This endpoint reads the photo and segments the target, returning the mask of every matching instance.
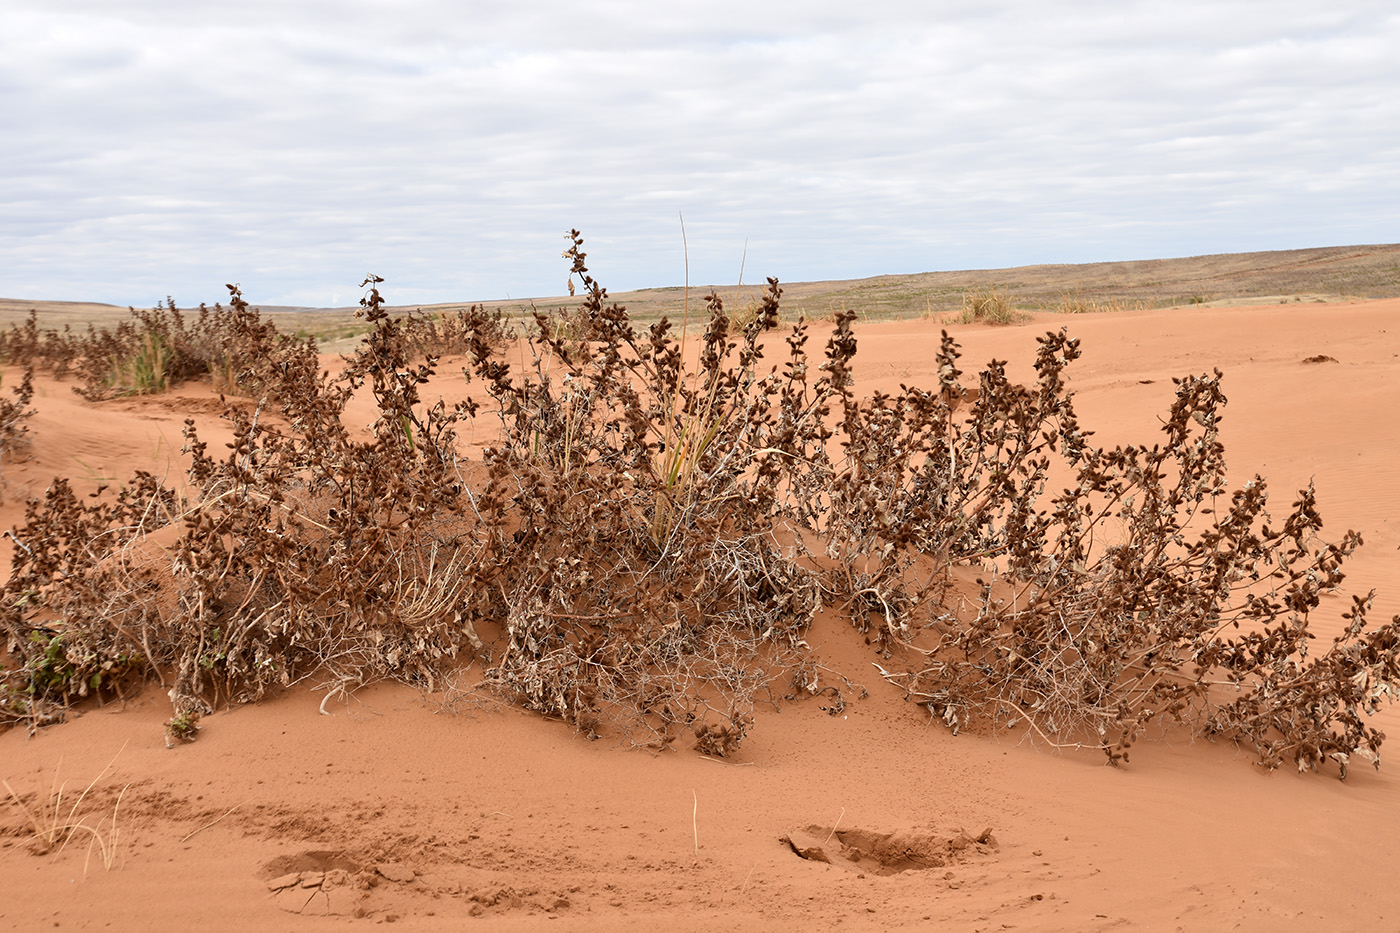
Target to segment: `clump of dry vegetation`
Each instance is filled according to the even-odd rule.
[[[983,323],[1000,326],[1021,323],[1029,319],[1028,315],[1016,309],[1012,297],[1008,292],[1000,291],[993,287],[975,289],[964,294],[963,311],[952,319],[952,323],[968,324],[973,323]]]
[[[93,401],[121,396],[159,393],[190,379],[209,378],[219,391],[254,397],[276,386],[289,368],[316,367],[315,341],[281,334],[244,300],[238,287],[230,284],[230,306],[199,307],[191,318],[170,300],[150,310],[130,310],[130,318],[107,330],[91,326],[83,333],[38,330],[36,314],[0,333],[0,358],[42,368],[61,379],[73,374],[83,383],[73,391]]]
[[[60,782],[57,768],[47,792],[41,790],[28,794],[21,794],[6,779],[0,782],[8,793],[8,800],[23,813],[31,836],[29,848],[34,854],[61,853],[76,838],[87,843],[87,852],[84,864],[84,878],[95,852],[104,869],[110,871],[120,859],[122,830],[119,820],[122,801],[130,785],[123,787],[111,802],[111,792],[93,794],[94,790],[112,768],[115,758],[76,796],[68,792],[68,781]],[[111,814],[105,812],[105,804],[97,804],[98,797],[105,797],[111,805]],[[91,797],[93,805],[85,807],[83,803]]]
[[[500,309],[488,310],[478,304],[468,308],[436,313],[418,313],[406,316],[401,320],[400,325],[411,356],[415,359],[467,355],[474,339],[482,340],[500,352],[517,337],[511,322]]]
[[[1128,301],[1118,297],[1104,298],[1097,298],[1086,295],[1081,287],[1072,291],[1066,289],[1060,293],[1058,306],[1051,309],[1063,314],[1088,314],[1113,313],[1130,310],[1143,310],[1151,306],[1149,302],[1142,300]]]
[[[10,397],[0,399],[0,471],[6,460],[17,452],[22,451],[29,441],[27,421],[34,412],[29,406],[33,396],[33,368],[31,363],[24,369],[20,384],[12,388]]]
[[[0,717],[30,725],[55,720],[70,703],[159,681],[175,702],[172,736],[185,739],[205,711],[315,677],[328,692],[387,677],[438,688],[469,656],[484,664],[483,686],[592,735],[615,734],[661,749],[689,734],[705,754],[731,755],[752,727],[755,702],[818,692],[804,632],[824,606],[864,631],[888,678],[956,731],[974,722],[1021,728],[1056,746],[1096,747],[1117,764],[1153,725],[1173,723],[1249,746],[1268,767],[1376,762],[1383,737],[1366,719],[1400,684],[1400,619],[1369,629],[1365,597],[1354,602],[1342,634],[1321,652],[1310,645],[1309,619],[1361,539],[1323,543],[1311,489],[1275,520],[1261,477],[1234,491],[1225,486],[1221,374],[1180,379],[1160,444],[1098,448],[1079,424],[1064,375],[1080,349],[1063,331],[1041,337],[1032,385],[1016,385],[994,359],[965,387],[957,343],[943,335],[936,384],[862,398],[853,385],[854,313],[837,313],[820,356],[809,353],[806,321],[774,335],[782,292],[775,279],[741,328],[712,294],[703,334],[688,336],[664,318],[642,331],[589,274],[577,230],[566,255],[584,300],[567,325],[539,313],[518,357],[499,318],[472,309],[450,331],[388,314],[372,276],[361,309],[371,331],[340,377],[317,372],[312,352],[248,327],[228,346],[241,355],[253,339],[296,362],[239,382],[262,394],[256,409],[229,407],[236,440],[219,459],[187,424],[188,485],[181,493],[142,473],[109,498],[80,501],[62,479],[29,505],[0,602],[0,621],[15,663],[1,675]],[[437,350],[464,353],[473,396],[452,408],[419,395],[438,367]],[[493,419],[500,435],[479,464],[460,459],[454,433],[464,419]],[[346,401],[360,388],[372,393],[379,415],[365,438],[342,424]],[[981,593],[958,606],[958,567],[980,568]],[[1071,477],[1062,493],[1046,496],[1051,471]]]

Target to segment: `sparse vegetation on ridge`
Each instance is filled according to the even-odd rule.
[[[1054,745],[1100,748],[1115,764],[1154,725],[1172,723],[1251,747],[1266,766],[1378,763],[1382,738],[1366,718],[1400,686],[1400,619],[1368,629],[1365,598],[1355,600],[1342,634],[1322,652],[1310,647],[1309,620],[1361,538],[1323,543],[1311,489],[1279,519],[1270,517],[1262,478],[1230,491],[1218,429],[1225,401],[1220,373],[1180,379],[1160,444],[1099,449],[1079,424],[1064,374],[1080,350],[1063,331],[1041,337],[1032,385],[1016,385],[994,360],[966,387],[957,343],[943,335],[936,384],[861,398],[850,373],[857,342],[851,312],[838,312],[820,357],[809,354],[807,322],[774,337],[782,291],[774,279],[748,322],[737,329],[717,295],[707,298],[705,333],[687,338],[664,319],[641,331],[589,273],[577,230],[566,254],[584,299],[569,329],[540,313],[516,369],[500,317],[475,308],[442,328],[385,312],[376,277],[366,281],[362,313],[371,331],[340,377],[317,371],[313,345],[292,344],[248,318],[233,352],[254,343],[279,363],[238,382],[262,402],[228,409],[235,442],[217,459],[188,423],[189,483],[181,493],[142,473],[111,497],[81,502],[62,479],[28,507],[0,610],[14,668],[1,673],[0,714],[13,723],[46,723],[82,697],[126,692],[153,678],[172,693],[177,734],[211,708],[314,677],[329,691],[386,677],[437,687],[468,655],[484,663],[484,685],[591,735],[616,734],[662,749],[689,735],[709,754],[731,754],[751,727],[754,702],[816,690],[804,632],[824,606],[865,632],[886,676],[955,730],[977,722],[1021,728]],[[419,396],[437,370],[437,348],[464,350],[475,396],[451,408]],[[459,458],[454,433],[463,419],[495,419],[501,432],[479,465]],[[373,394],[379,417],[360,440],[341,421],[348,398],[361,387]],[[960,567],[982,574],[981,590],[961,608],[952,600]],[[31,327],[7,342],[7,356],[47,344]],[[181,338],[170,307],[148,329]],[[1069,471],[1065,491],[1046,497],[1051,470]]]
[[[1117,298],[1095,298],[1086,295],[1081,287],[1074,290],[1065,290],[1061,292],[1058,305],[1053,310],[1062,314],[1088,314],[1113,313],[1130,310],[1143,310],[1152,306],[1145,301],[1130,302]],[[1179,302],[1169,300],[1168,304],[1175,304]]]

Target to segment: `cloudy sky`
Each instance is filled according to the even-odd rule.
[[[180,0],[5,0],[0,6],[0,296],[151,304],[169,294],[182,304],[223,299],[222,283],[237,280],[254,303],[324,306],[355,303],[365,272],[381,274],[394,303],[557,295],[565,290],[564,231],[583,229],[593,269],[610,290],[679,284],[685,275],[679,215],[684,215],[693,284],[727,284],[775,275],[789,281],[1050,262],[1092,261],[1400,241],[1400,13],[1392,2],[1046,0],[1017,2],[633,2],[338,0],[203,3]]]

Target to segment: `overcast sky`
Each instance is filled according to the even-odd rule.
[[[564,232],[581,228],[593,269],[609,290],[680,284],[685,275],[679,214],[685,215],[692,284],[725,284],[772,275],[791,281],[1051,262],[1077,262],[1400,241],[1400,15],[1393,1],[890,2],[517,2],[4,0],[0,7],[0,296],[151,304],[169,294],[182,304],[225,299],[223,282],[238,281],[255,304],[353,305],[366,272],[381,274],[393,303],[558,295],[565,291]]]

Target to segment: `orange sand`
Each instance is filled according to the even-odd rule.
[[[330,929],[398,919],[415,929],[802,930],[1375,930],[1400,928],[1400,888],[1392,879],[1400,844],[1400,765],[1354,770],[1345,784],[1330,774],[1266,773],[1230,744],[1152,740],[1135,747],[1130,767],[1107,768],[1100,752],[1056,754],[1006,736],[951,735],[879,678],[855,632],[820,619],[809,639],[828,666],[869,687],[872,696],[831,717],[813,700],[761,712],[735,761],[708,760],[687,749],[658,756],[576,736],[570,727],[500,705],[455,715],[412,688],[379,685],[327,703],[304,685],[268,702],[207,716],[198,742],[168,751],[161,732],[170,704],[154,686],[129,703],[91,709],[32,738],[19,729],[0,735],[0,775],[20,792],[47,791],[56,771],[70,801],[116,756],[111,769],[82,806],[94,825],[123,789],[118,859],[109,872],[78,836],[60,855],[33,856],[19,808],[0,802],[0,929]],[[1026,376],[1037,334],[1066,325],[1086,352],[1071,370],[1082,421],[1102,442],[1153,441],[1172,396],[1171,376],[1222,369],[1230,402],[1222,428],[1236,484],[1263,472],[1282,512],[1297,487],[1315,476],[1328,536],[1356,527],[1368,542],[1352,563],[1348,585],[1379,590],[1374,620],[1400,611],[1400,300],[1038,318],[1018,328],[953,327],[971,373],[991,356],[1011,360],[1013,375]],[[169,397],[87,404],[62,384],[39,378],[29,461],[5,465],[0,527],[21,521],[25,493],[39,494],[54,473],[70,476],[82,491],[144,469],[179,474],[182,419],[193,416],[212,448],[227,438],[207,389],[189,386]],[[933,868],[892,873],[801,860],[778,837],[804,828],[828,847],[860,830],[966,845]],[[858,327],[857,386],[864,393],[932,380],[939,325],[911,321]],[[275,876],[331,869],[374,872],[374,887],[268,889]],[[1346,594],[1325,602],[1319,636],[1332,635]],[[1400,735],[1400,709],[1385,710],[1380,727]],[[1338,362],[1303,364],[1320,353]]]

